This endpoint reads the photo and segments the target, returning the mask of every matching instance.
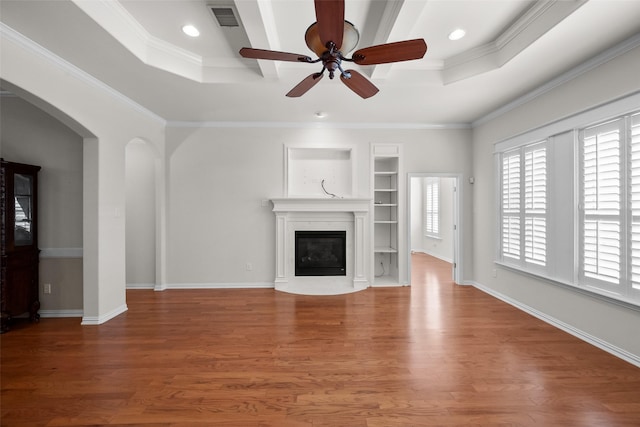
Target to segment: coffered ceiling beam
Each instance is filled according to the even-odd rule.
[[[273,11],[270,1],[264,0],[243,0],[234,2],[239,15],[250,42],[251,47],[270,50],[280,50]],[[278,78],[278,61],[262,60],[257,60],[261,72],[264,78]]]

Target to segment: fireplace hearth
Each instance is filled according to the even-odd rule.
[[[295,231],[295,276],[346,276],[346,231],[311,230]]]

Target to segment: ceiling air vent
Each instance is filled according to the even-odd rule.
[[[215,17],[218,23],[222,27],[239,27],[239,21],[236,16],[235,11],[233,8],[226,6],[210,6],[211,11]]]

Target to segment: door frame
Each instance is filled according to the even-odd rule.
[[[453,246],[452,279],[457,284],[463,284],[462,274],[464,268],[462,245],[463,228],[460,214],[462,210],[463,202],[463,186],[461,185],[463,174],[452,173],[410,172],[407,175],[406,220],[407,227],[405,227],[406,239],[407,245],[406,249],[407,253],[406,261],[408,284],[411,285],[411,185],[412,178],[425,178],[429,177],[446,178],[454,178],[453,214],[454,229],[453,236]]]

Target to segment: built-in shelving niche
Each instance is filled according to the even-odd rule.
[[[323,179],[326,191],[342,198],[348,198],[356,196],[356,172],[354,147],[311,147],[285,146],[285,184],[284,193],[285,197],[319,197],[323,198],[330,197],[322,188]]]

